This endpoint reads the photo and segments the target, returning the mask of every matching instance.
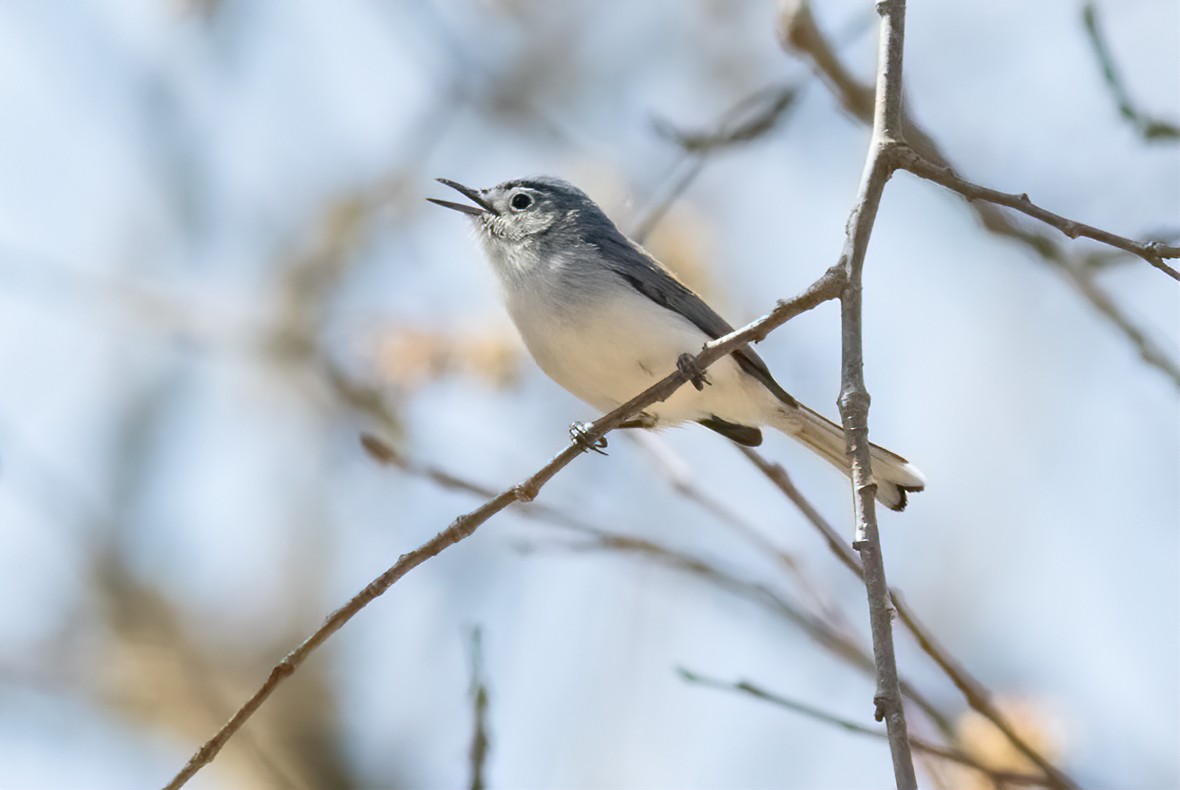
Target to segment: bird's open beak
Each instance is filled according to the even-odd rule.
[[[464,204],[433,198],[426,198],[429,202],[473,216],[480,216],[486,213],[498,214],[492,204],[483,197],[480,191],[448,179],[438,178],[437,181],[456,190],[472,201],[476,206]]]

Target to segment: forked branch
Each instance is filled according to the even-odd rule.
[[[1044,232],[1040,227],[1019,222],[1002,205],[975,199],[970,205],[983,227],[991,233],[1019,242],[1062,273],[1093,306],[1104,317],[1133,344],[1143,361],[1164,373],[1176,386],[1180,387],[1180,365],[1166,349],[1152,339],[1095,279],[1083,256],[1068,249],[1057,234]],[[784,49],[810,61],[814,70],[852,117],[867,125],[873,123],[874,87],[862,82],[847,68],[830,42],[819,29],[806,0],[779,0],[779,36]],[[953,170],[949,159],[940,146],[902,107],[902,138],[921,158],[932,165]],[[1175,258],[1176,246],[1146,242],[1133,242],[1161,258]]]

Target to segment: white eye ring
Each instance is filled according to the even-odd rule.
[[[514,211],[523,211],[530,207],[534,202],[532,197],[526,193],[522,192],[518,192],[510,199],[509,204]]]

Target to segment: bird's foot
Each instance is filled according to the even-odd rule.
[[[698,391],[702,391],[706,385],[711,383],[706,376],[705,371],[698,366],[693,355],[686,353],[682,353],[677,360],[677,369],[686,376],[688,380]]]
[[[592,451],[603,455],[607,455],[603,448],[608,446],[605,436],[594,441],[589,434],[590,423],[578,422],[573,422],[569,429],[569,435],[572,441],[576,444],[584,451]]]

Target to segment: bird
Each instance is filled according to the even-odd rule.
[[[747,344],[703,371],[684,368],[705,343],[733,331],[729,323],[638,244],[629,239],[589,196],[565,180],[547,176],[508,180],[490,188],[476,189],[448,179],[436,179],[466,197],[471,204],[427,197],[429,202],[467,215],[498,281],[504,304],[527,349],[542,370],[567,391],[603,413],[617,407],[680,367],[695,386],[683,386],[665,400],[648,406],[628,427],[661,428],[694,421],[743,446],[759,446],[763,427],[771,427],[794,439],[851,478],[843,428],[792,397],[774,378],[766,364]],[[904,457],[872,443],[869,449],[878,502],[896,512],[906,508],[907,494],[924,490],[926,477]]]

